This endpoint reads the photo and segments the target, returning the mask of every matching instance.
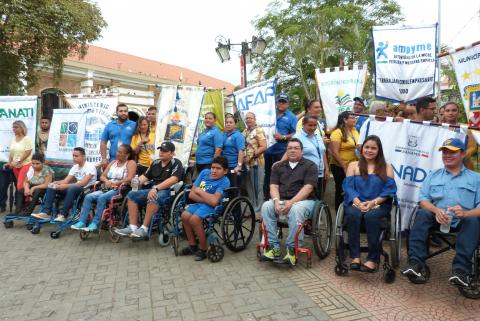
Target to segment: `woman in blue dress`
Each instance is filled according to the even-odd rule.
[[[226,114],[225,119],[225,128],[223,138],[223,144],[222,155],[227,159],[228,163],[228,177],[232,186],[240,187],[240,177],[242,169],[244,157],[245,145],[245,137],[241,133],[236,127],[236,121],[235,117],[231,114]]]
[[[213,161],[214,157],[220,156],[222,152],[223,138],[221,131],[214,125],[216,120],[216,115],[212,112],[207,112],[204,116],[204,122],[205,128],[203,132],[199,136],[197,141],[196,158],[196,163],[197,175],[204,169],[209,169]]]
[[[386,163],[381,142],[378,136],[372,135],[367,137],[361,148],[360,160],[349,164],[344,182],[343,181],[345,216],[347,227],[351,260],[350,269],[365,272],[376,272],[378,268],[380,256],[380,244],[379,240],[381,219],[389,216],[392,204],[391,201],[395,194],[397,189],[394,179],[394,173],[391,165]],[[366,263],[362,264],[360,257],[360,228],[363,215],[364,218],[368,244],[368,251]]]

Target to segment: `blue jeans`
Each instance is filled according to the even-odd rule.
[[[299,227],[304,221],[306,217],[310,219],[313,214],[313,210],[315,202],[314,200],[305,200],[296,203],[292,206],[288,214],[288,222],[289,230],[286,244],[287,248],[293,250],[295,247],[295,236]],[[277,236],[277,225],[278,217],[275,211],[273,200],[268,200],[262,205],[262,209],[261,211],[264,225],[266,229],[268,242],[269,246],[275,248],[280,248],[280,243]],[[303,242],[303,238],[304,234],[303,229],[298,239],[299,243],[300,247]]]
[[[150,191],[150,189],[140,189],[142,190],[134,191],[130,191],[127,196],[127,198],[137,204],[137,205],[144,206],[147,204],[148,198],[148,194]],[[170,197],[170,189],[164,189],[166,190],[161,190],[157,192],[157,199],[155,203],[159,206],[163,206],[164,205],[169,201]]]
[[[47,190],[44,197],[41,209],[41,212],[51,215],[54,200],[57,194],[62,197],[64,201],[63,206],[58,213],[68,217],[68,211],[72,208],[74,203],[77,198],[83,191],[83,187],[77,186],[71,186],[64,190],[56,190],[49,188]]]
[[[112,198],[114,196],[118,194],[118,190],[111,190],[107,192],[98,191],[91,193],[87,194],[87,195],[84,199],[81,213],[79,221],[85,224],[87,223],[88,215],[92,207],[94,201],[96,201],[96,206],[95,215],[91,223],[99,224],[102,216],[102,214],[108,203]]]
[[[480,217],[468,217],[460,220],[456,227],[451,232],[457,232],[456,243],[456,252],[452,266],[453,271],[461,271],[467,273],[472,273],[472,260],[474,252],[479,243],[480,231]],[[428,255],[427,248],[427,244],[430,228],[438,229],[440,225],[435,219],[435,215],[424,209],[418,209],[415,221],[409,236],[409,260],[423,265]]]
[[[391,205],[381,205],[379,208],[371,210],[367,213],[363,213],[358,209],[351,206],[344,206],[345,216],[345,221],[347,225],[349,250],[351,258],[360,258],[361,249],[360,248],[360,234],[362,215],[365,222],[365,226],[367,235],[368,249],[367,260],[378,263],[380,259],[380,253],[381,249],[380,247],[381,219],[389,216],[391,209]]]

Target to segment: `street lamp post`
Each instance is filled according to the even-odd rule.
[[[251,42],[244,41],[238,44],[233,44],[223,36],[217,36],[215,40],[217,44],[216,52],[221,62],[230,60],[230,51],[232,46],[241,46],[241,55],[243,71],[243,87],[247,87],[247,69],[246,67],[247,63],[251,63],[252,55],[259,55],[263,54],[267,44],[263,37],[259,36],[253,36]]]

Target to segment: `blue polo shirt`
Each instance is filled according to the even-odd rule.
[[[199,136],[197,141],[196,158],[196,164],[211,164],[213,161],[215,150],[217,148],[222,148],[223,144],[223,137],[221,132],[215,125],[210,128],[206,128]]]
[[[286,135],[291,134],[296,132],[296,128],[297,120],[295,115],[291,111],[287,110],[277,118],[276,123],[276,133],[282,135]],[[285,153],[287,145],[287,141],[278,141],[267,149],[266,153],[273,154],[281,154]]]
[[[459,205],[464,209],[469,210],[480,207],[480,174],[463,167],[456,176],[452,176],[450,172],[444,168],[433,171],[427,176],[422,184],[419,201],[429,201],[437,207],[445,210],[449,207]],[[458,219],[454,217],[451,225],[454,227],[458,224]]]
[[[109,159],[112,160],[116,159],[116,153],[118,148],[121,144],[125,144],[130,145],[132,136],[133,136],[136,125],[135,121],[128,120],[121,125],[117,120],[113,120],[107,124],[101,136],[101,141],[110,142]]]
[[[245,138],[238,129],[236,129],[229,133],[225,132],[223,136],[223,147],[222,154],[228,161],[228,166],[230,169],[236,167],[238,163],[238,154],[240,150],[245,150]]]
[[[224,176],[220,179],[215,180],[210,177],[211,171],[210,169],[203,169],[200,173],[193,185],[198,187],[210,194],[220,193],[222,196],[224,189],[230,187],[230,182],[228,178]]]
[[[315,163],[318,167],[318,177],[324,177],[324,160],[323,156],[326,150],[323,140],[320,134],[314,134],[310,136],[302,129],[296,133],[294,137],[299,139],[302,143],[303,147],[303,157],[310,160]]]

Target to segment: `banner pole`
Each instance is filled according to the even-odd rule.
[[[448,52],[443,52],[438,55],[438,58],[441,58],[463,50],[468,49],[475,46],[480,44],[480,41],[477,41],[473,43],[472,44],[460,47]]]
[[[440,60],[439,56],[441,48],[441,0],[438,0],[438,5],[437,14],[438,12],[437,25],[437,66],[438,73],[437,90],[437,99],[441,100],[441,90],[440,86],[441,78],[441,71]]]

